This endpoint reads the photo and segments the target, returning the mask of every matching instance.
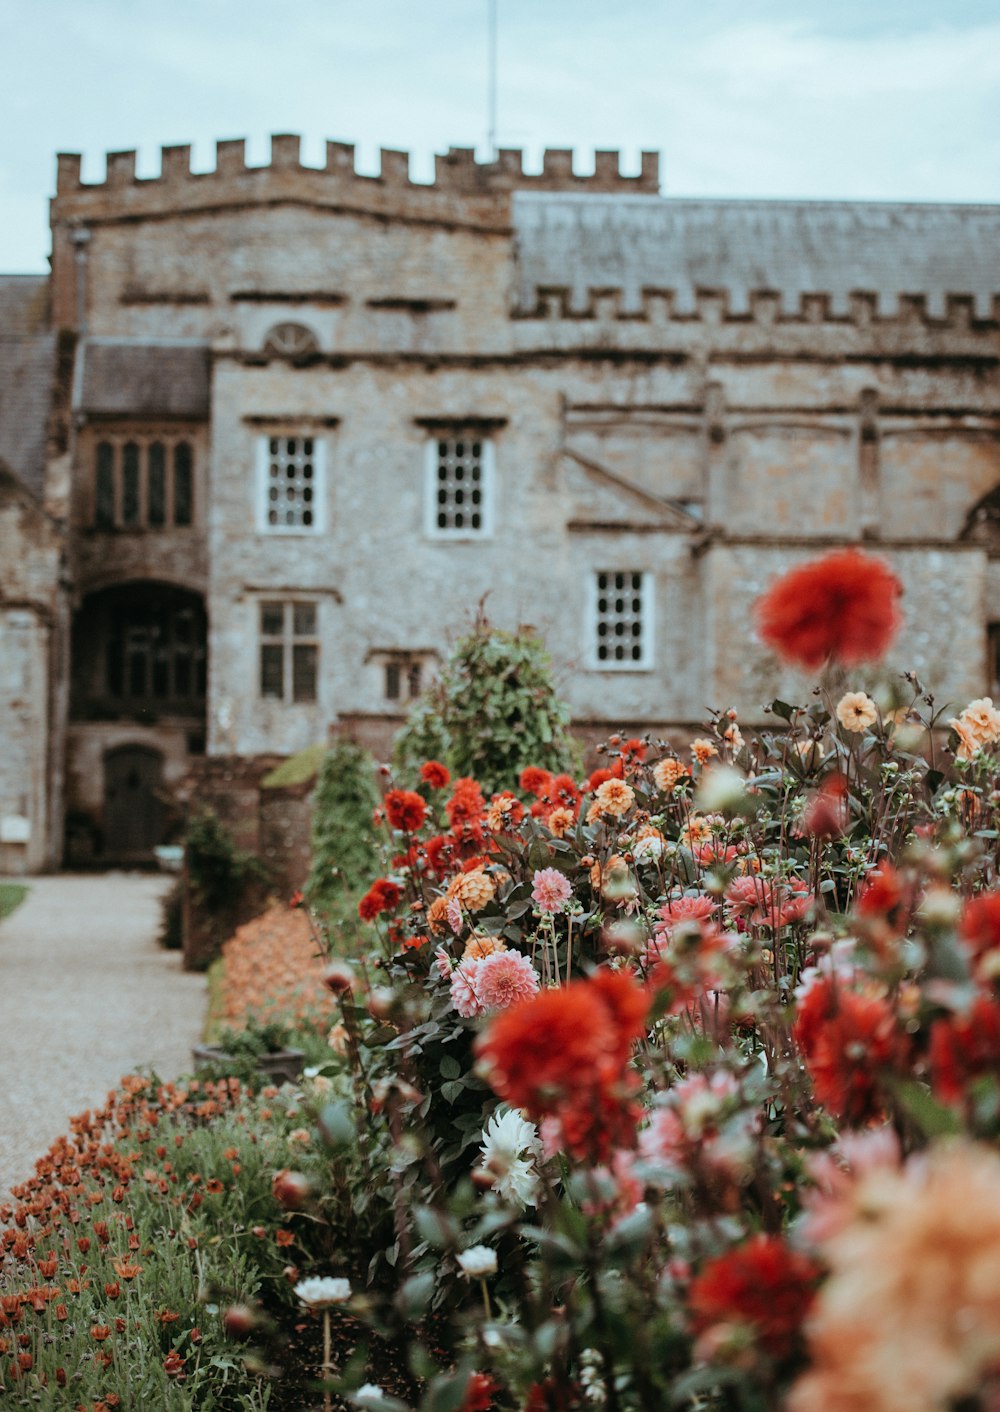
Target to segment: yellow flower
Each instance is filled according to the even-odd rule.
[[[690,774],[690,768],[674,757],[665,757],[656,763],[653,769],[653,778],[658,788],[665,793],[671,793],[676,787],[679,782]]]
[[[468,941],[463,952],[463,960],[470,959],[481,959],[488,955],[508,949],[502,938],[473,935]]]
[[[718,750],[712,741],[705,738],[696,738],[691,743],[690,749],[692,754],[699,764],[704,765],[712,758],[718,755]]]
[[[842,697],[836,708],[837,719],[845,730],[852,733],[862,733],[876,722],[878,714],[876,705],[865,692],[849,692]]]
[[[956,753],[959,760],[970,760],[976,751],[1000,740],[1000,712],[994,706],[991,698],[987,697],[971,701],[959,718],[952,718],[948,723],[959,737],[960,745]]]
[[[495,888],[492,881],[480,867],[458,875],[450,883],[447,890],[447,898],[456,898],[465,909],[471,912],[482,910],[495,897]]]
[[[553,836],[561,838],[575,828],[576,820],[574,811],[564,806],[558,806],[551,811],[546,820],[546,825]]]
[[[595,793],[594,803],[601,815],[616,818],[622,818],[634,804],[635,796],[631,787],[622,780],[613,778],[603,782]]]

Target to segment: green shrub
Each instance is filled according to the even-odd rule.
[[[189,822],[185,840],[187,872],[193,898],[199,907],[212,914],[225,912],[237,906],[244,890],[249,884],[266,882],[267,876],[266,867],[257,857],[238,848],[229,832],[211,809],[205,808],[196,813]]]
[[[310,907],[325,921],[353,914],[355,896],[367,886],[379,858],[373,814],[380,801],[374,779],[374,766],[370,755],[354,742],[339,737],[326,754],[320,769],[314,801],[312,824],[312,864],[305,891]]]
[[[412,780],[424,760],[438,758],[458,776],[473,776],[488,794],[508,787],[528,764],[556,772],[575,769],[577,752],[568,730],[570,708],[557,696],[548,656],[540,639],[523,627],[512,633],[496,629],[480,614],[471,632],[457,642],[437,681],[413,708],[409,721],[397,737],[394,758],[400,773]]]
[[[176,878],[172,883],[170,889],[162,898],[160,904],[161,921],[157,940],[160,946],[169,950],[180,950],[183,945],[183,908],[184,886],[182,878]]]

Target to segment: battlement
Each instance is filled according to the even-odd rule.
[[[852,325],[862,329],[870,325],[892,325],[990,333],[1000,327],[1000,292],[986,299],[969,293],[943,295],[931,302],[925,294],[900,294],[890,297],[876,291],[855,290],[842,300],[822,292],[800,292],[791,297],[775,289],[740,290],[736,296],[729,289],[645,287],[641,288],[551,285],[534,287],[528,299],[513,310],[516,319],[583,322],[646,321],[654,324],[681,323],[776,325]]]
[[[412,182],[409,152],[381,148],[379,175],[367,175],[356,170],[354,144],[328,141],[323,168],[302,165],[300,136],[280,133],[271,137],[271,161],[265,166],[247,166],[245,138],[216,142],[216,169],[201,174],[191,171],[191,145],[163,146],[159,177],[138,177],[134,150],[107,153],[105,181],[84,184],[80,154],[58,153],[55,210],[70,213],[83,202],[108,208],[109,217],[116,203],[127,202],[128,209],[185,209],[299,198],[325,205],[389,205],[394,201],[405,206],[424,204],[429,212],[450,202],[502,198],[517,190],[546,192],[658,194],[659,188],[659,158],[656,152],[642,152],[640,172],[633,176],[623,174],[618,151],[596,151],[593,172],[576,171],[572,149],[546,149],[540,173],[526,172],[520,149],[500,149],[495,161],[479,162],[472,148],[454,148],[436,157],[433,183]]]

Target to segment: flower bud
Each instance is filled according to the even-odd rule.
[[[306,1204],[311,1193],[311,1183],[304,1174],[283,1169],[275,1175],[272,1181],[272,1194],[279,1205],[288,1210],[299,1210]]]
[[[256,1328],[258,1323],[256,1312],[247,1305],[238,1304],[231,1306],[224,1312],[222,1322],[225,1333],[231,1338],[240,1339],[249,1337]]]
[[[372,989],[368,999],[368,1009],[373,1018],[380,1020],[386,1020],[390,1018],[395,1004],[395,993],[391,987],[385,986],[380,986]]]
[[[323,974],[322,983],[331,993],[339,995],[354,990],[355,977],[354,968],[345,960],[334,960],[328,965]]]

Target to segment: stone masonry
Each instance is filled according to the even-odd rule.
[[[1000,620],[995,494],[1000,486],[1000,207],[678,200],[659,196],[656,154],[644,154],[640,177],[621,176],[616,153],[597,153],[593,174],[576,174],[570,152],[548,152],[541,175],[524,174],[518,152],[483,165],[462,149],[440,157],[432,186],[409,181],[406,153],[384,152],[379,178],[355,174],[352,148],[331,142],[325,170],[302,167],[297,137],[279,136],[268,167],[247,168],[242,142],[219,142],[216,171],[192,174],[187,147],[164,148],[161,177],[137,179],[134,153],[111,153],[105,182],[82,184],[79,156],[60,156],[52,216],[52,325],[76,337],[66,536],[76,618],[66,756],[67,808],[98,854],[109,850],[123,789],[176,796],[194,757],[286,755],[344,728],[385,749],[408,701],[483,599],[498,626],[531,623],[545,639],[580,731],[693,729],[709,706],[736,707],[748,722],[774,692],[802,694],[810,685],[767,659],[753,640],[750,605],[775,572],[826,547],[860,541],[892,560],[906,587],[907,624],[892,659],[957,704],[988,691],[997,677],[994,623]],[[170,814],[148,812],[149,838]]]

